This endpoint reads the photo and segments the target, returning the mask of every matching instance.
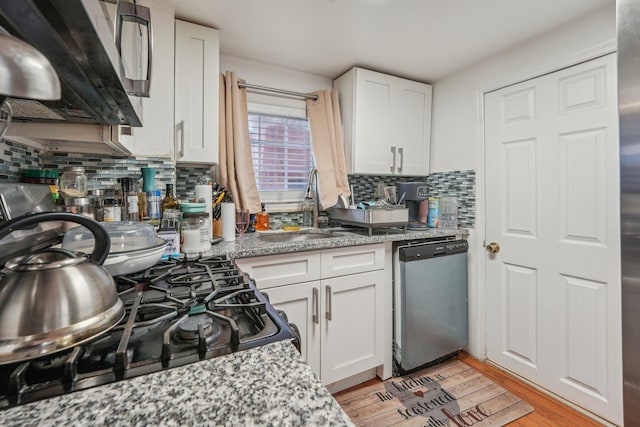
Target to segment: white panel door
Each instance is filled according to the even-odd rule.
[[[485,96],[486,190],[486,241],[499,243],[499,253],[486,254],[486,333],[488,358],[598,415],[617,424],[622,424],[622,380],[621,363],[618,134],[615,55],[610,55],[490,93]]]
[[[320,378],[320,320],[321,322],[320,309],[320,281],[310,282],[292,285],[284,286],[268,289],[264,292],[268,294],[271,303],[275,308],[285,312],[289,322],[295,324],[298,328],[301,338],[301,351],[303,359],[309,364],[318,378]]]

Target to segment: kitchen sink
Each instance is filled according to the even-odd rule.
[[[263,241],[272,243],[283,242],[301,242],[305,241],[335,237],[334,233],[326,232],[318,232],[302,231],[300,232],[290,232],[274,233],[262,234],[258,236],[258,239]]]

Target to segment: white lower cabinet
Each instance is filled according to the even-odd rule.
[[[326,385],[383,364],[384,346],[384,314],[383,300],[384,274],[383,270],[369,272],[321,280],[321,355],[321,379]]]
[[[385,343],[385,325],[391,322],[385,305],[392,303],[385,300],[385,287],[392,285],[385,280],[384,261],[384,245],[380,244],[299,253],[240,259],[235,260],[239,267],[256,281],[257,286],[267,294],[273,306],[287,314],[289,322],[296,324],[301,334],[301,349],[303,357],[323,383],[330,384],[384,364],[385,345],[391,346],[391,342]],[[359,262],[354,271],[367,270],[362,265],[369,265],[369,271],[335,276],[336,267],[328,264],[336,260],[342,262],[340,268],[346,271],[344,260],[352,257]],[[299,283],[292,283],[303,271],[308,272],[303,277],[317,279]],[[281,271],[280,284],[276,284],[273,272]],[[269,264],[277,268],[269,269]],[[301,271],[301,265],[307,266]]]
[[[301,337],[300,344],[303,358],[311,367],[314,372],[319,378],[321,375],[321,340],[320,325],[315,319],[319,317],[320,309],[319,295],[321,286],[319,281],[302,283],[271,288],[264,291],[269,297],[271,304],[276,308],[285,312],[289,322],[294,324],[298,327]]]

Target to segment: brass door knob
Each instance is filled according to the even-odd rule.
[[[491,244],[486,245],[486,250],[491,253],[497,253],[500,251],[500,247],[498,243],[494,242],[490,243]]]

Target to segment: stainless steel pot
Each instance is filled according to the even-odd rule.
[[[110,247],[110,237],[98,223],[87,217],[65,213],[43,213],[22,216],[0,226],[0,240],[16,230],[27,229],[45,221],[71,221],[85,226],[94,234],[96,246],[91,256],[60,249],[46,249],[37,253],[15,258],[7,262],[0,274],[0,364],[31,359],[64,350],[100,335],[115,326],[124,317],[124,306],[118,295],[112,276],[100,265],[107,257]]]

